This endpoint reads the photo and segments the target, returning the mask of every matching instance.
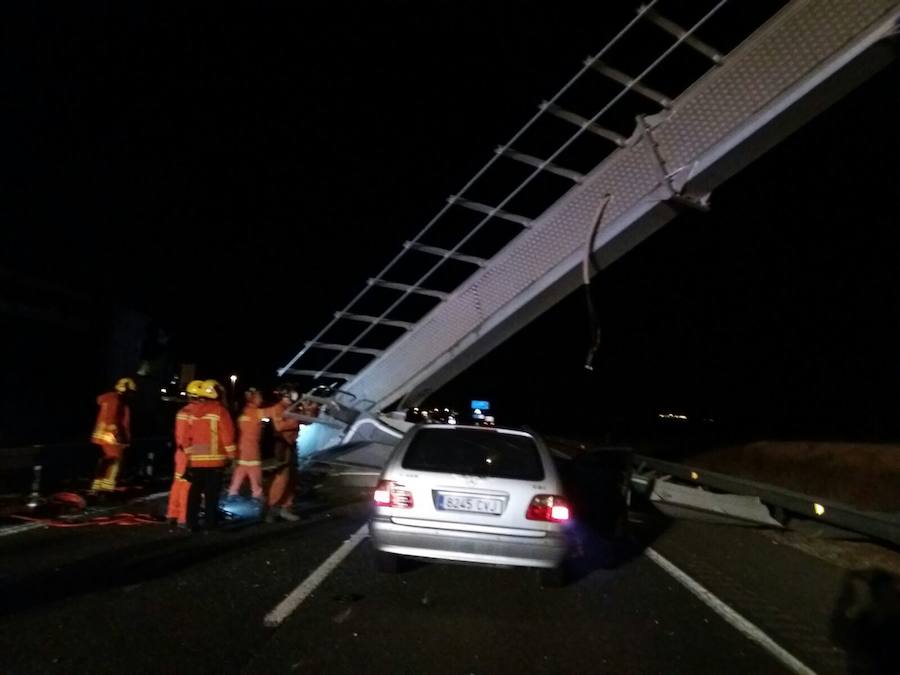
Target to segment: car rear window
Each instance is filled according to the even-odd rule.
[[[514,434],[468,429],[430,429],[424,428],[416,433],[402,461],[402,465],[405,469],[527,480],[543,480],[544,470],[535,441],[531,437]]]

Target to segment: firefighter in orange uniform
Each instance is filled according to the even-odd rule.
[[[114,390],[98,397],[97,402],[100,408],[91,441],[101,448],[103,455],[100,459],[91,489],[94,493],[115,491],[116,481],[124,451],[131,442],[129,401],[136,388],[134,380],[130,378],[120,378],[116,383]]]
[[[174,436],[175,440],[174,476],[170,492],[166,517],[170,524],[177,524],[181,528],[187,528],[187,504],[190,484],[184,476],[187,466],[187,456],[184,451],[185,441],[190,430],[190,426],[194,419],[194,412],[203,387],[203,381],[193,380],[187,386],[186,390],[189,400],[188,404],[182,407],[176,415]]]
[[[299,435],[300,421],[285,416],[285,413],[299,397],[297,392],[283,387],[279,392],[281,396],[280,401],[275,405],[271,416],[275,437],[274,455],[277,463],[275,476],[269,488],[267,522],[273,522],[279,518],[289,521],[296,521],[300,518],[292,512],[296,480],[296,443]]]
[[[261,392],[254,388],[249,388],[245,394],[246,404],[238,418],[238,451],[235,470],[232,477],[228,495],[229,499],[236,498],[244,481],[249,479],[253,499],[263,500],[261,449],[260,445],[261,435],[261,422],[267,418],[271,418],[281,410],[280,405],[266,408],[261,407],[263,401]]]
[[[224,468],[235,455],[235,434],[234,425],[229,412],[218,399],[221,385],[213,380],[205,380],[199,392],[202,399],[197,402],[191,413],[192,419],[183,438],[184,450],[187,460],[186,477],[190,483],[188,497],[187,522],[192,531],[198,528],[200,502],[202,496],[205,506],[207,529],[214,529],[218,522],[218,506]]]

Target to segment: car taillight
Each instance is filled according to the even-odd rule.
[[[551,522],[565,522],[569,520],[570,516],[570,509],[567,500],[561,496],[553,495],[537,495],[532,500],[526,512],[526,519]]]
[[[374,501],[377,506],[385,506],[397,508],[409,508],[413,507],[413,497],[411,492],[391,481],[387,480],[383,480],[378,483],[374,493]]]
[[[381,506],[390,506],[390,481],[380,481],[374,492],[374,500],[376,505]]]

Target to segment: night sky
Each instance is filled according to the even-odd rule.
[[[486,359],[450,386],[457,401],[471,390],[483,397],[504,395],[519,419],[545,407],[570,412],[550,427],[562,428],[567,416],[590,429],[647,421],[660,411],[674,411],[738,427],[741,435],[863,438],[896,440],[900,433],[900,233],[897,229],[900,137],[880,121],[900,116],[899,68],[896,62],[713,193],[711,213],[685,213],[596,277],[592,285],[603,325],[603,342],[592,375],[582,369],[588,345],[587,311],[581,292],[572,295]],[[533,375],[513,378],[517,367]]]
[[[179,357],[211,373],[240,372],[248,379],[269,376],[327,321],[503,142],[631,16],[636,3],[580,3],[391,2],[387,3],[259,3],[241,8],[159,3],[3,8],[4,132],[1,266],[94,297],[98,313],[113,302],[145,313],[174,333]],[[881,437],[896,435],[900,365],[900,252],[896,224],[900,139],[888,120],[900,117],[896,63],[714,193],[712,213],[683,215],[598,276],[594,288],[603,326],[603,343],[593,375],[582,368],[588,338],[583,296],[574,295],[447,387],[446,400],[491,397],[511,420],[552,424],[561,406],[595,429],[612,419],[637,419],[667,408],[759,427],[761,433],[792,429]],[[720,21],[725,49],[738,37],[725,14]],[[762,14],[783,3],[753,3]],[[696,14],[675,1],[670,12]]]

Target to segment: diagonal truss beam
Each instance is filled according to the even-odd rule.
[[[410,405],[419,402],[576,288],[579,283],[578,271],[596,208],[607,194],[612,195],[604,223],[596,238],[595,257],[602,269],[675,217],[679,207],[672,198],[706,194],[895,57],[893,48],[882,40],[893,34],[900,20],[900,4],[895,0],[793,0],[678,98],[668,102],[672,108],[646,120],[651,133],[637,134],[606,159],[507,246],[489,265],[475,274],[344,387],[360,399],[374,401],[376,410],[402,399]],[[660,177],[660,161],[670,168],[669,175]],[[634,86],[649,70],[628,81]],[[497,208],[479,205],[496,216]]]

